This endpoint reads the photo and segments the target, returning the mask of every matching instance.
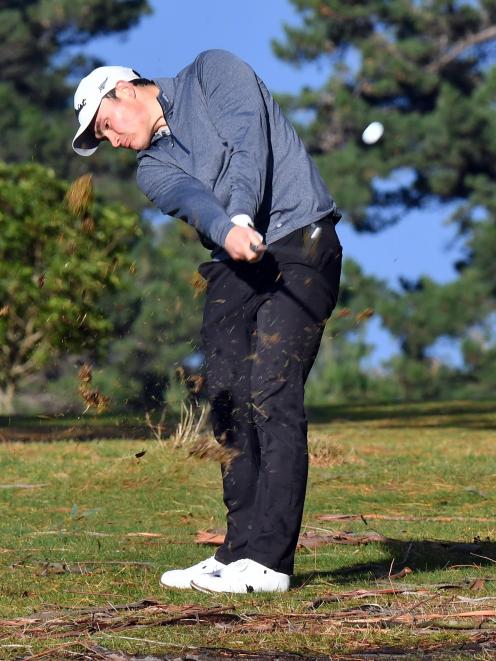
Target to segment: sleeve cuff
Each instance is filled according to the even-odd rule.
[[[231,222],[237,226],[246,227],[250,227],[254,228],[254,224],[252,218],[247,214],[237,214],[231,217]]]

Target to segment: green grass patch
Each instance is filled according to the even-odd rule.
[[[332,543],[298,550],[294,588],[284,595],[207,595],[190,591],[165,591],[157,581],[166,568],[187,566],[212,554],[215,549],[195,544],[196,532],[225,525],[218,465],[187,456],[186,452],[149,439],[39,442],[23,443],[9,440],[9,430],[16,430],[15,418],[1,428],[0,465],[0,658],[70,658],[94,645],[129,653],[161,655],[193,647],[260,651],[275,650],[356,658],[367,653],[407,652],[411,660],[425,652],[438,657],[494,659],[496,618],[496,417],[494,402],[314,409],[310,449],[312,460],[304,524],[307,535],[382,533],[386,541],[363,544]],[[29,618],[38,612],[97,608],[108,615],[96,625],[66,614],[46,616],[35,626]],[[108,614],[114,606],[150,600],[136,611],[114,611],[114,622]],[[322,520],[321,515],[348,515],[345,519]],[[369,596],[351,593],[367,589]],[[23,627],[19,618],[28,618]]]

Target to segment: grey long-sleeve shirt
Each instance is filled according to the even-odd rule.
[[[231,218],[238,214],[247,214],[254,221],[255,227],[269,244],[297,229],[316,221],[334,211],[339,219],[334,202],[301,140],[262,82],[248,65],[230,53],[219,50],[210,50],[202,53],[174,78],[160,78],[155,81],[160,89],[159,99],[171,134],[154,140],[149,148],[138,153],[137,182],[142,191],[163,213],[183,219],[196,228],[200,235],[214,244],[214,255],[222,257],[225,238],[232,227]]]

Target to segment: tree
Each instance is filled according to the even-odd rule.
[[[0,159],[10,162],[38,161],[53,168],[58,175],[69,179],[86,172],[90,165],[87,160],[75,157],[71,147],[71,140],[76,128],[72,100],[76,81],[102,62],[84,56],[79,49],[93,38],[129,30],[144,14],[151,13],[148,0],[59,0],[46,2],[41,0],[5,0],[0,7],[0,65],[2,72],[0,87],[0,130],[2,137],[0,148]],[[108,199],[120,197],[122,201],[133,204],[137,208],[143,207],[145,199],[132,188],[121,183],[134,172],[135,160],[133,154],[115,154],[106,149],[90,160],[92,170],[99,180],[99,187]]]
[[[391,291],[377,303],[377,310],[381,317],[383,324],[400,343],[401,354],[391,360],[389,365],[400,387],[401,398],[408,400],[442,397],[446,397],[458,378],[456,370],[450,369],[431,357],[429,350],[439,338],[466,341],[474,327],[478,326],[491,310],[488,301],[489,288],[473,270],[451,283],[440,285],[425,276],[414,282],[402,279],[402,292]]]
[[[324,405],[332,402],[359,401],[374,399],[384,394],[382,390],[378,393],[376,380],[367,373],[364,367],[364,362],[370,355],[372,347],[366,340],[366,329],[368,322],[376,313],[374,309],[370,307],[371,301],[375,301],[388,290],[384,282],[364,274],[360,266],[352,260],[348,259],[344,262],[342,279],[338,305],[326,327],[317,359],[310,375],[306,391],[306,403],[312,405]]]
[[[128,252],[139,233],[138,217],[119,205],[108,206],[87,199],[78,212],[71,212],[66,199],[67,184],[57,179],[53,171],[37,164],[15,165],[0,164],[0,412],[12,411],[14,393],[21,383],[43,366],[53,362],[61,353],[72,351],[97,353],[112,330],[112,325],[99,306],[104,295],[119,289],[123,272],[129,267]]]
[[[144,234],[130,256],[137,272],[126,275],[127,286],[115,295],[109,296],[104,307],[116,330],[116,335],[102,370],[96,381],[104,392],[112,393],[114,404],[139,409],[153,410],[163,403],[165,392],[174,378],[174,372],[186,358],[198,351],[200,341],[202,282],[196,270],[199,263],[208,259],[208,253],[199,242],[193,229],[183,222],[171,221],[158,228],[145,224]]]
[[[457,202],[452,218],[465,245],[465,254],[458,264],[458,281],[441,286],[424,277],[413,283],[403,281],[402,291],[372,294],[368,302],[382,318],[384,324],[401,342],[401,354],[388,365],[398,382],[403,397],[424,397],[460,391],[460,384],[473,385],[472,393],[488,392],[496,377],[494,319],[496,300],[494,253],[496,245],[496,195],[493,190],[496,171],[496,114],[493,109],[496,92],[496,4],[488,0],[369,0],[291,0],[303,19],[300,27],[285,26],[286,39],[274,44],[276,55],[296,64],[312,61],[329,64],[330,79],[321,90],[304,89],[297,97],[281,97],[288,112],[309,111],[311,120],[300,128],[346,218],[360,231],[378,231],[399,220],[412,208],[426,208],[431,203]],[[460,340],[465,365],[460,369],[447,370],[430,359],[429,351],[437,339],[444,337]],[[362,130],[374,119],[385,126],[383,139],[371,146],[361,140]]]
[[[491,0],[429,0],[392,2],[388,0],[291,0],[303,18],[303,26],[296,28],[285,26],[286,41],[273,44],[277,56],[297,64],[308,61],[329,61],[331,78],[322,90],[303,90],[298,97],[284,99],[289,110],[304,109],[313,111],[313,120],[305,131],[305,137],[337,199],[356,228],[374,231],[400,219],[406,210],[434,201],[462,201],[464,212],[456,215],[457,222],[469,222],[480,201],[481,188],[492,185],[496,172],[496,115],[492,106],[496,88],[495,50],[496,40],[496,6]],[[371,149],[359,139],[363,129],[372,119],[385,125],[384,138]],[[392,182],[392,173],[402,174]],[[389,179],[387,185],[381,185],[380,179]]]

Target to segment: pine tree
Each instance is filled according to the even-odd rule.
[[[290,115],[305,110],[311,121],[299,127],[346,219],[359,231],[378,231],[401,220],[410,209],[428,209],[431,204],[456,203],[451,218],[464,245],[463,256],[456,265],[459,275],[456,282],[441,286],[424,277],[413,283],[404,280],[401,292],[383,291],[368,301],[401,344],[401,355],[389,364],[404,397],[441,396],[452,386],[452,393],[486,393],[496,385],[494,314],[496,299],[494,253],[496,246],[496,196],[494,184],[496,172],[496,4],[491,0],[291,0],[302,20],[300,27],[285,26],[286,40],[273,43],[276,55],[297,65],[313,61],[329,67],[329,79],[322,89],[304,89],[297,97],[283,96],[282,101]],[[442,336],[460,341],[465,365],[459,370],[438,369],[429,356],[430,347]],[[375,144],[367,144],[362,138],[363,129],[373,121],[382,123],[385,133]]]
[[[406,210],[432,202],[458,200],[464,203],[464,213],[456,216],[458,222],[470,222],[474,209],[481,204],[480,191],[486,185],[492,185],[496,172],[496,114],[493,107],[496,90],[496,5],[493,1],[413,0],[290,0],[302,17],[302,27],[285,27],[286,41],[273,44],[278,56],[294,64],[316,61],[329,66],[330,78],[322,90],[305,89],[297,98],[285,98],[288,110],[305,109],[313,112],[313,120],[304,133],[309,146],[340,205],[358,229],[378,230],[400,219]],[[380,121],[385,127],[384,137],[375,146],[368,146],[361,139],[362,130],[372,121]],[[389,186],[378,185],[383,178],[389,178]],[[399,172],[403,175],[392,182],[391,174]]]
[[[0,162],[0,347],[0,412],[8,413],[12,411],[14,395],[27,379],[46,365],[52,365],[62,354],[72,352],[101,353],[104,341],[112,334],[113,324],[109,316],[104,314],[102,303],[104,296],[116,292],[122,286],[123,276],[129,268],[129,253],[140,232],[137,216],[120,205],[103,205],[88,193],[74,205],[67,199],[68,185],[55,177],[54,171],[37,164],[8,165]]]
[[[134,188],[121,183],[132,176],[135,161],[133,154],[117,154],[104,150],[90,160],[75,157],[70,142],[77,126],[72,105],[75,81],[103,62],[84,56],[84,46],[93,38],[125,31],[137,23],[140,17],[151,12],[147,0],[60,0],[47,2],[40,0],[5,0],[0,6],[0,67],[2,72],[0,84],[0,159],[9,162],[37,161],[53,168],[60,177],[71,179],[90,169],[96,176],[99,190],[109,199],[131,203],[136,208],[143,207],[144,199]]]

